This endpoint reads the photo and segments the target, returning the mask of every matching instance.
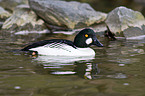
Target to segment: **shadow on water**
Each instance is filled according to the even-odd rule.
[[[72,36],[68,36],[60,34],[50,34],[46,36],[46,34],[30,34],[26,36],[20,35],[16,36],[12,34],[5,34],[0,35],[0,66],[1,64],[0,71],[0,95],[5,96],[65,96],[144,96],[145,94],[144,92],[145,88],[144,84],[145,78],[144,74],[145,68],[145,60],[144,58],[145,54],[144,50],[145,50],[145,40],[129,40],[119,39],[116,41],[108,41],[101,37],[97,37],[104,45],[104,47],[98,47],[92,46],[96,53],[96,57],[76,57],[78,58],[70,57],[63,57],[43,56],[33,57],[28,54],[23,53],[16,51],[11,50],[20,49],[28,43],[36,42],[43,39],[62,38],[72,40]]]

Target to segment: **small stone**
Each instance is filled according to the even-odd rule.
[[[125,64],[118,64],[118,66],[125,66]]]
[[[21,89],[21,87],[19,86],[15,86],[14,89]]]
[[[5,19],[11,16],[11,14],[3,8],[1,6],[0,9],[0,19]]]
[[[123,83],[123,85],[127,85],[126,86],[130,84],[128,83]]]
[[[44,25],[44,21],[40,19],[37,20],[37,15],[30,9],[28,5],[20,5],[16,7],[11,17],[8,18],[4,23],[2,27],[2,29],[6,29],[17,30],[21,31],[22,30],[28,30],[30,31],[35,29],[36,30],[40,30],[44,28],[45,28]]]
[[[19,67],[21,69],[25,67]]]

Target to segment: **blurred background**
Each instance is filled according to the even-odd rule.
[[[76,1],[88,3],[92,6],[95,10],[104,12],[108,13],[109,12],[115,8],[121,6],[125,6],[131,9],[142,12],[145,17],[145,0],[64,0],[67,1]]]

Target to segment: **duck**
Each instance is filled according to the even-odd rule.
[[[63,39],[56,39],[44,40],[33,43],[27,46],[20,50],[23,51],[32,52],[32,55],[35,55],[36,53],[40,55],[44,55],[57,56],[95,56],[95,51],[91,48],[89,47],[92,45],[98,46],[99,47],[103,47],[103,44],[99,42],[94,31],[92,30],[94,29],[87,28],[83,29],[75,36],[74,41],[67,40]]]

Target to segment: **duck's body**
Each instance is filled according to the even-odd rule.
[[[60,39],[56,39],[40,41],[32,44],[33,45],[29,45],[23,49],[21,50],[24,51],[33,51],[39,53],[37,54],[45,55],[62,56],[93,56],[95,55],[95,51],[92,49],[88,47],[91,45],[104,46],[96,39],[95,32],[94,34],[93,30],[89,29],[85,29],[81,31],[80,32],[75,38],[74,42],[68,40]]]

